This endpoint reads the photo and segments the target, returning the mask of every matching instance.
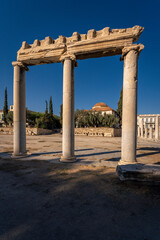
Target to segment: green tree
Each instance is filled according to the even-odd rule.
[[[60,122],[62,125],[63,115],[63,104],[61,104],[60,109]]]
[[[45,114],[41,117],[36,119],[36,127],[46,129],[51,129],[51,130],[56,128],[60,128],[60,122],[58,117],[54,117],[54,116],[48,113],[46,114]]]
[[[52,115],[53,115],[53,108],[52,97],[50,97],[49,106],[49,114]]]
[[[8,114],[6,116],[6,120],[8,124],[12,125],[13,121],[13,111],[12,111],[8,112]]]
[[[123,89],[122,87],[120,94],[120,96],[118,104],[117,114],[119,121],[120,127],[122,124],[122,111],[123,97]]]
[[[45,101],[46,105],[45,113],[47,114],[48,112],[48,104],[47,100]]]
[[[115,117],[115,115],[110,115],[104,114],[103,119],[102,126],[107,127],[111,127],[109,128],[115,127],[116,127],[116,126],[118,123],[118,118]]]
[[[4,121],[7,125],[7,121],[6,117],[8,113],[8,105],[7,92],[7,88],[5,88],[5,97],[4,104],[3,113],[4,117],[3,115],[4,119]]]
[[[36,122],[37,124],[37,119],[40,119],[43,115],[44,117],[44,113],[42,113],[31,111],[27,109],[26,110],[26,122],[31,126],[35,126]]]
[[[75,121],[76,127],[117,127],[118,123],[118,118],[113,114],[114,115],[109,115],[105,114],[103,115],[100,113],[92,112],[88,111],[80,110],[77,109],[75,113]]]

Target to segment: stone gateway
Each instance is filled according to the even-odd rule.
[[[25,102],[25,71],[29,71],[28,66],[52,63],[63,62],[63,145],[61,161],[68,162],[73,162],[77,159],[74,154],[74,76],[74,70],[77,65],[77,60],[81,60],[90,58],[94,58],[117,55],[121,55],[121,60],[124,60],[123,89],[123,105],[122,128],[122,149],[121,158],[119,165],[131,164],[136,162],[136,145],[137,123],[137,78],[138,58],[140,53],[144,47],[142,44],[134,44],[139,38],[144,28],[139,26],[135,26],[131,28],[121,29],[111,29],[107,27],[99,31],[89,30],[87,34],[79,34],[78,32],[74,32],[71,37],[58,36],[60,37],[54,40],[50,36],[41,41],[36,39],[32,45],[24,41],[17,55],[17,61],[12,63],[14,67],[14,154],[16,156],[20,156],[26,154],[26,115],[25,111],[26,107]]]

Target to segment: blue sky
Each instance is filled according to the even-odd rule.
[[[13,104],[13,70],[11,62],[16,60],[16,56],[17,52],[21,46],[22,41],[27,41],[30,45],[36,39],[43,40],[46,36],[50,36],[55,40],[59,35],[63,35],[67,37],[71,36],[73,32],[86,33],[90,29],[100,30],[105,27],[116,28],[123,28],[132,27],[135,25],[139,25],[145,28],[138,42],[144,44],[145,48],[141,53],[139,58],[138,81],[138,114],[153,113],[160,113],[160,49],[159,45],[160,33],[160,16],[159,12],[160,8],[160,0],[137,0],[131,1],[127,0],[103,1],[88,1],[86,0],[76,1],[32,0],[25,1],[17,0],[0,0],[0,27],[1,31],[0,44],[1,55],[0,60],[0,109],[3,109],[5,86],[8,90],[8,101],[9,105]],[[84,109],[90,109],[96,102],[104,102],[116,111],[123,80],[123,62],[120,62],[120,56],[113,57],[109,57],[85,60],[78,60],[78,68],[75,68],[75,108]],[[63,72],[62,63],[53,64],[30,67],[30,71],[26,73],[26,104],[29,109],[43,112],[45,109],[45,100],[49,100],[51,95],[53,100],[54,113],[59,114],[62,101],[62,82]]]

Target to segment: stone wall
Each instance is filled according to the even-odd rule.
[[[0,127],[0,134],[13,134],[13,128],[11,127]]]
[[[51,134],[54,132],[52,130],[39,128],[26,128],[26,135],[44,135]]]
[[[114,137],[121,137],[121,129],[109,128],[105,127],[107,128],[103,127],[104,128],[100,127],[102,128],[75,128],[75,135],[80,135],[95,136],[99,136]]]
[[[121,129],[107,128],[75,128],[75,135],[81,135],[94,136],[98,136],[115,137],[121,137]],[[26,135],[45,135],[55,133],[60,133],[62,132],[61,129],[56,129],[52,131],[52,130],[45,129],[39,128],[28,128],[27,126],[26,131]],[[13,134],[13,128],[11,127],[0,127],[0,134]]]
[[[51,130],[39,128],[26,128],[26,135],[45,135],[55,133],[57,133],[61,131],[58,129],[53,130],[53,131]],[[0,130],[0,134],[13,134],[13,128],[11,127],[1,127]]]

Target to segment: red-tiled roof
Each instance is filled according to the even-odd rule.
[[[94,108],[95,107],[109,107],[104,103],[101,102],[96,104],[92,107]]]
[[[114,111],[115,113],[115,110],[114,110],[108,106],[104,103],[101,102],[96,104],[92,107],[91,111],[97,111],[95,112],[106,111]]]
[[[114,111],[114,112],[116,111],[109,107],[103,107],[101,108],[96,108],[89,110],[92,111],[98,112],[105,111]]]

